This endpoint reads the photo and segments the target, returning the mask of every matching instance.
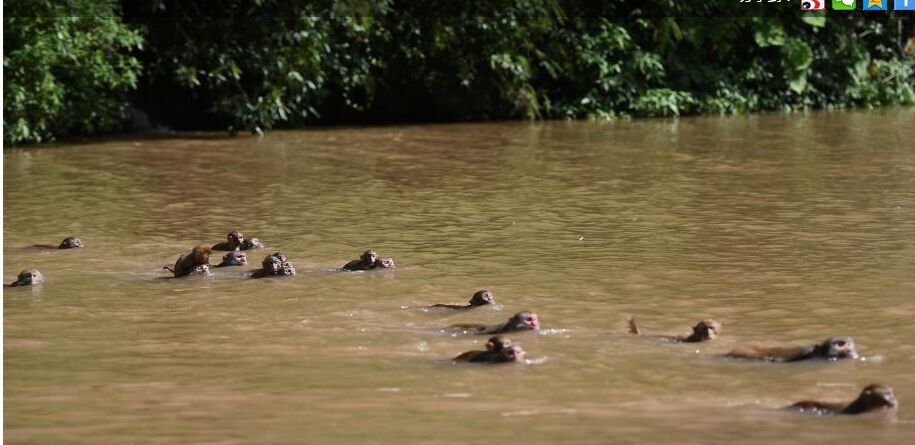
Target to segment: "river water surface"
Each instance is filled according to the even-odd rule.
[[[4,430],[6,443],[155,444],[523,443],[527,444],[914,443],[915,436],[915,109],[600,123],[576,122],[471,124],[328,129],[269,133],[263,138],[187,137],[115,140],[4,151],[4,282],[9,283],[22,268],[39,268],[49,281],[39,289],[4,288]],[[527,350],[530,364],[491,366],[454,365],[447,360],[463,351],[482,348],[485,337],[449,337],[438,328],[460,322],[496,323],[525,308],[539,313],[544,331],[509,336]],[[837,363],[760,364],[729,361],[720,356],[736,345],[756,341],[797,345],[818,342],[830,335],[854,335],[864,359]],[[251,252],[252,266],[218,269],[211,279],[168,279],[163,267],[196,243],[214,244],[234,229],[263,240],[268,250]],[[850,400],[871,381],[893,385],[902,405],[896,422],[880,417],[814,418],[776,410],[799,399]],[[680,334],[702,317],[723,322],[723,337],[709,345],[677,345],[625,334],[628,315],[636,315],[646,332]],[[292,279],[245,280],[245,273],[276,249],[284,251],[299,271]],[[501,306],[460,313],[429,312],[411,308],[434,303],[462,303],[481,288],[491,289]],[[397,260],[396,272],[333,272],[368,247]],[[32,244],[55,244],[70,234],[84,237],[88,248],[66,251],[36,249]]]

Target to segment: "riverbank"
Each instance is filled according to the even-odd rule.
[[[772,116],[778,116],[788,119],[802,119],[810,116],[832,114],[841,114],[864,115],[874,113],[888,116],[897,113],[911,113],[914,107],[881,107],[879,108],[862,108],[835,110],[820,109],[785,111],[763,111],[739,115],[694,115],[671,117],[623,117],[615,119],[604,119],[586,120],[564,119],[530,121],[516,120],[464,122],[388,123],[377,123],[369,125],[315,125],[301,129],[279,128],[258,134],[250,133],[231,133],[227,131],[149,131],[125,132],[87,136],[72,136],[52,143],[20,145],[6,148],[62,147],[121,141],[148,141],[178,139],[185,140],[231,140],[237,138],[243,141],[270,137],[271,135],[302,131],[307,132],[366,131],[376,130],[433,127],[440,128],[470,126],[496,126],[517,124],[537,126],[566,123],[571,124],[585,124],[610,125],[635,122],[660,122],[675,123],[706,119],[733,119],[737,121],[744,119],[764,118]]]
[[[701,9],[684,3],[583,3],[536,0],[469,10],[448,5],[357,2],[344,5],[295,5],[270,1],[226,6],[219,16],[193,13],[176,1],[127,2],[77,0],[62,6],[50,1],[14,2],[6,12],[4,134],[5,144],[40,142],[76,134],[94,134],[123,130],[141,109],[150,122],[179,130],[265,131],[274,128],[307,128],[316,124],[371,124],[381,122],[430,122],[516,119],[607,118],[704,114],[737,114],[765,110],[915,104],[913,57],[915,50],[915,23],[906,14],[807,14],[787,2],[769,5],[764,13],[753,13],[750,6],[731,1],[706,2]]]

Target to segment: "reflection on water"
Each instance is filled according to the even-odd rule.
[[[4,433],[8,443],[492,443],[503,440],[530,443],[828,443],[903,443],[915,441],[915,342],[915,149],[910,132],[915,110],[596,123],[575,122],[443,125],[272,132],[264,138],[136,139],[4,152],[4,282],[26,267],[39,268],[49,280],[40,290],[4,289]],[[498,323],[524,308],[538,312],[545,331],[510,335],[528,351],[529,366],[457,367],[446,359],[482,346],[487,337],[450,337],[439,329],[458,322]],[[725,361],[719,356],[737,344],[757,340],[793,344],[815,343],[830,335],[853,335],[867,361],[771,365]],[[250,253],[249,266],[217,269],[212,280],[173,280],[160,268],[197,243],[215,243],[235,228],[268,244],[266,251]],[[788,415],[772,409],[802,399],[849,400],[871,381],[893,385],[902,405],[897,424],[870,418],[822,419]],[[646,333],[682,334],[703,317],[723,322],[723,335],[716,343],[680,345],[626,335],[626,317],[635,314]],[[265,255],[281,248],[299,271],[294,279],[244,280]],[[400,269],[392,273],[332,272],[367,248],[395,258]],[[491,289],[500,305],[467,311],[423,311],[410,308],[438,303],[464,303],[481,288]],[[62,251],[29,248],[34,244],[55,244],[70,234],[82,236],[88,248]]]

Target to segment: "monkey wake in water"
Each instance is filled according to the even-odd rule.
[[[894,413],[898,408],[898,402],[891,387],[879,384],[871,384],[864,388],[856,400],[849,402],[833,402],[803,401],[792,404],[784,409],[817,415],[831,415],[844,414],[851,415],[875,412],[889,412]]]
[[[42,274],[37,270],[33,269],[29,269],[21,271],[18,275],[17,279],[8,286],[12,287],[27,286],[39,285],[44,283],[44,278]]]
[[[714,320],[707,319],[699,322],[692,328],[692,332],[688,335],[684,336],[653,335],[651,336],[662,339],[660,340],[677,343],[693,343],[716,339],[720,335],[721,329],[721,324]],[[634,316],[628,319],[629,329],[629,333],[635,335],[642,335],[636,324]]]
[[[458,334],[488,335],[520,331],[535,330],[539,330],[540,326],[537,314],[530,312],[524,311],[518,313],[511,317],[508,321],[494,325],[489,326],[481,324],[456,324],[449,327],[448,330]]]
[[[473,294],[467,305],[439,304],[435,304],[429,307],[433,308],[454,309],[469,309],[480,306],[491,305],[495,303],[493,294],[487,290],[479,290]]]
[[[192,273],[198,274],[201,272],[209,273],[209,258],[212,252],[210,247],[203,245],[198,245],[192,249],[191,253],[185,254],[181,254],[172,268],[166,266],[162,268],[171,271],[175,277],[180,277],[188,275]],[[208,266],[205,268],[199,268],[196,266]]]
[[[835,360],[848,358],[855,359],[859,357],[853,338],[846,336],[829,337],[820,344],[806,346],[786,347],[772,347],[760,345],[751,345],[739,346],[725,355],[730,358],[753,359],[774,362],[792,362],[813,359],[820,359]]]
[[[524,360],[525,352],[519,345],[512,345],[511,341],[500,336],[493,336],[486,342],[486,351],[469,351],[461,354],[453,359],[453,361],[475,363],[499,363],[520,362]]]

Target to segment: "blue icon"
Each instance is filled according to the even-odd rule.
[[[894,5],[894,10],[907,10],[911,11],[915,10],[915,0],[895,0]]]
[[[887,10],[887,4],[888,0],[865,0],[865,4],[863,6],[863,11],[883,11]]]

